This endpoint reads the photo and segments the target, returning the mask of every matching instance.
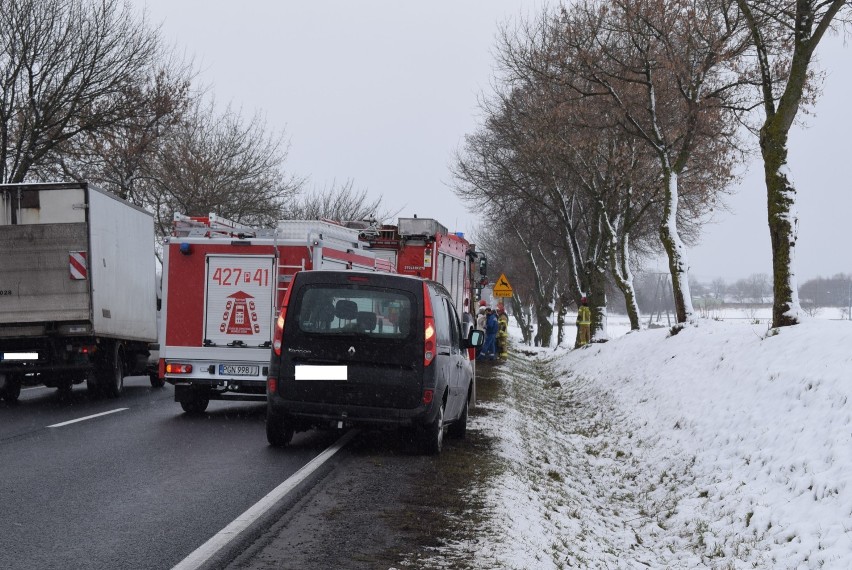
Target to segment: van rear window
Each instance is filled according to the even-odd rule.
[[[402,291],[362,287],[354,288],[340,287],[313,286],[304,290],[299,307],[298,320],[300,329],[305,333],[324,334],[367,335],[378,338],[404,338],[408,336],[411,328],[413,299],[409,294]]]

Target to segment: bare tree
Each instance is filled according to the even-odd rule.
[[[726,293],[728,289],[728,286],[723,278],[719,277],[714,279],[711,283],[710,289],[711,289],[713,297],[719,301],[723,301]]]
[[[766,298],[771,292],[771,283],[768,275],[764,273],[752,274],[747,278],[748,292],[748,296],[752,303],[757,304],[763,303]]]
[[[808,304],[823,307],[839,307],[848,309],[852,302],[852,276],[841,274],[827,278],[819,277],[805,281],[801,286],[800,291],[803,305]]]
[[[812,62],[818,45],[833,23],[849,17],[850,0],[735,0],[745,17],[754,47],[764,118],[759,129],[760,148],[763,159],[768,202],[768,218],[773,260],[773,327],[794,325],[800,322],[802,313],[794,267],[798,220],[795,208],[797,190],[791,179],[788,163],[788,134],[801,106],[805,104],[813,81]]]
[[[102,0],[95,2],[80,0],[4,0],[0,5],[0,182],[22,182],[59,146],[84,133],[96,133],[112,127],[132,115],[138,99],[133,96],[134,87],[143,83],[157,53],[160,41],[157,30],[150,27],[146,19],[137,17],[126,0]]]
[[[350,179],[339,185],[333,181],[330,187],[316,188],[309,192],[304,193],[288,205],[285,212],[287,217],[294,219],[326,219],[339,222],[348,221],[366,221],[381,223],[395,217],[399,213],[383,209],[381,196],[372,200],[367,197],[367,189],[355,190],[354,181]]]
[[[553,251],[554,247],[543,239],[542,229],[547,228],[560,243],[559,249],[565,256],[570,245],[564,221],[559,217],[567,212],[563,204],[558,205],[554,202],[564,200],[555,186],[556,181],[546,166],[549,156],[535,151],[541,145],[530,136],[529,125],[523,119],[526,95],[518,90],[500,99],[489,110],[489,117],[484,127],[478,132],[467,137],[465,150],[459,152],[454,170],[457,182],[454,192],[465,200],[478,206],[478,210],[493,224],[503,228],[503,234],[511,237],[515,253],[522,256],[533,278],[527,297],[535,310],[538,327],[536,343],[549,344],[552,333],[552,327],[549,320],[554,311],[555,291],[551,266],[560,262],[551,255],[542,255],[541,251]],[[578,279],[578,270],[574,267],[566,270],[565,280]]]
[[[183,61],[172,53],[166,53],[159,58],[143,84],[126,86],[126,97],[136,100],[132,115],[113,125],[95,132],[86,132],[56,147],[46,164],[35,169],[41,178],[70,178],[81,181],[90,181],[140,206],[154,208],[158,192],[154,172],[165,143],[176,135],[176,130],[188,119],[187,115],[204,93],[191,89],[195,73],[192,65]]]
[[[663,221],[663,230],[676,230],[679,244],[700,227],[700,220],[730,179],[729,148],[723,139],[732,133],[721,129],[721,111],[711,106],[692,115],[693,130],[684,127],[691,102],[682,103],[691,77],[680,77],[669,60],[650,77],[641,74],[653,61],[616,51],[618,40],[593,48],[600,30],[630,46],[629,9],[639,10],[648,23],[654,16],[683,35],[683,29],[672,23],[646,5],[624,5],[620,14],[603,24],[592,17],[572,19],[565,11],[503,35],[501,51],[507,87],[483,107],[488,118],[482,131],[468,138],[465,153],[459,156],[456,177],[466,183],[456,193],[472,202],[496,204],[510,192],[527,206],[542,209],[560,223],[556,232],[569,259],[567,280],[573,297],[588,296],[592,310],[592,339],[603,339],[606,316],[606,269],[613,275],[626,299],[633,328],[640,328],[631,275],[631,243],[643,244],[647,217],[651,212]],[[672,55],[668,35],[654,28],[644,39],[655,46],[654,56]],[[656,164],[647,162],[648,152],[637,151],[636,139],[648,141],[647,133],[660,134],[651,146],[657,158]],[[643,114],[648,102],[659,98],[663,114],[654,109],[649,120]],[[674,165],[669,177],[676,184],[657,184],[665,175],[665,164]],[[623,68],[630,57],[641,65],[639,71]],[[671,78],[682,79],[680,92]],[[637,118],[624,121],[625,110]],[[686,304],[692,303],[686,285]]]
[[[245,224],[270,227],[285,216],[288,201],[294,199],[301,188],[302,180],[284,171],[288,148],[283,134],[270,131],[262,115],[256,113],[248,121],[229,107],[220,113],[213,102],[199,102],[162,145],[150,175],[153,183],[147,192],[158,218],[161,235],[166,235],[170,230],[173,213],[178,212],[193,215],[205,215],[211,212]]]
[[[735,11],[723,1],[661,0],[620,0],[613,2],[586,0],[565,8],[552,20],[552,28],[543,33],[553,55],[539,71],[554,76],[575,90],[579,97],[608,97],[619,111],[610,115],[617,125],[646,142],[658,156],[662,192],[664,196],[662,218],[659,228],[660,239],[668,255],[675,297],[677,322],[691,321],[694,315],[688,281],[688,263],[685,244],[678,226],[680,201],[684,197],[682,177],[691,170],[703,171],[703,185],[695,185],[705,192],[692,195],[710,204],[731,179],[731,165],[735,163],[733,121],[725,114],[731,99],[738,97],[741,79],[730,72],[728,66],[746,47]]]
[[[477,231],[477,246],[491,258],[491,271],[511,276],[513,287],[513,297],[511,301],[515,318],[524,333],[525,343],[534,342],[536,346],[547,346],[551,344],[553,329],[551,318],[555,309],[555,301],[565,286],[560,280],[560,274],[564,274],[564,267],[560,267],[559,260],[565,257],[544,251],[551,246],[545,238],[551,231],[546,222],[534,211],[526,209],[511,213],[506,208],[498,209],[489,210],[490,218]],[[536,327],[535,335],[530,334],[532,323],[527,320],[526,314],[534,315]]]

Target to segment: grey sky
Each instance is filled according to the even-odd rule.
[[[287,167],[296,174],[310,177],[310,185],[321,187],[352,178],[358,188],[367,188],[372,196],[382,195],[388,208],[406,216],[434,217],[452,229],[471,233],[479,222],[449,190],[449,165],[465,134],[473,132],[477,124],[477,95],[488,91],[494,63],[492,55],[498,24],[536,9],[539,0],[436,0],[432,2],[407,2],[396,0],[328,0],[226,3],[219,0],[134,0],[139,6],[146,5],[153,22],[162,22],[165,37],[194,57],[201,68],[201,81],[210,84],[218,101],[241,107],[246,115],[262,109],[272,128],[286,129],[291,145]],[[830,38],[819,52],[829,75],[808,130],[797,129],[792,138],[791,167],[800,191],[800,238],[796,268],[801,278],[852,271],[852,256],[837,241],[852,210],[852,189],[847,174],[852,156],[852,114],[844,111],[844,100],[852,90],[852,52],[837,38]],[[770,254],[761,166],[757,161],[730,203],[732,213],[719,212],[716,223],[706,229],[701,245],[690,251],[691,271],[702,280],[722,276],[730,280],[759,272],[770,273]]]

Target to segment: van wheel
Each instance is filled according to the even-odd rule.
[[[181,406],[185,413],[192,415],[197,415],[205,412],[209,404],[209,397],[199,395],[195,395],[191,398],[180,402]]]
[[[457,421],[450,425],[447,430],[447,435],[457,439],[464,439],[466,435],[469,405],[469,400],[466,399],[460,416]]]
[[[445,406],[442,402],[435,420],[431,423],[426,425],[420,433],[420,440],[421,448],[424,454],[432,455],[436,455],[441,452],[443,443],[444,427],[444,410]]]
[[[283,447],[289,444],[292,439],[295,430],[292,422],[281,416],[280,416],[267,411],[266,426],[267,440],[270,445],[277,447]]]
[[[20,394],[22,381],[20,376],[16,374],[9,374],[6,378],[2,389],[0,389],[0,397],[8,403],[12,404],[17,402]]]

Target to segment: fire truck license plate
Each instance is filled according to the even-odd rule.
[[[219,375],[246,376],[255,376],[259,375],[259,366],[247,365],[223,365],[219,364]]]

